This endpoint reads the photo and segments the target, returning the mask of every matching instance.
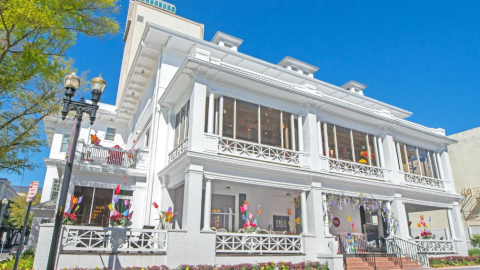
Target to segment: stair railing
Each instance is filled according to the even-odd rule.
[[[359,238],[357,240],[357,244],[358,246],[357,251],[358,257],[362,257],[366,259],[367,263],[371,266],[376,270],[376,254],[373,249],[368,243],[363,240]]]
[[[343,256],[344,269],[347,270],[346,250],[345,245],[346,241],[346,237],[339,234],[336,236],[338,237],[338,241],[339,251]]]
[[[400,249],[402,255],[415,261],[423,265],[424,268],[429,268],[429,261],[427,256],[426,249],[416,244],[402,239],[392,235],[392,239],[393,243],[397,245]]]
[[[400,267],[400,269],[403,269],[402,258],[402,251],[400,247],[391,239],[386,239],[380,236],[379,235],[380,242],[384,244],[385,248],[385,253],[388,258],[393,261],[396,265]]]

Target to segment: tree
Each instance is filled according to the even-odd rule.
[[[116,4],[116,0],[0,0],[0,7],[0,171],[20,174],[23,169],[32,170],[36,165],[29,161],[27,153],[31,154],[40,151],[40,147],[47,143],[41,136],[41,121],[47,116],[59,112],[61,102],[60,95],[63,90],[61,84],[64,76],[73,69],[72,62],[64,59],[66,52],[75,45],[78,34],[100,38],[116,34],[119,28],[118,24],[112,16],[118,12],[119,8]]]
[[[25,196],[18,196],[13,199],[11,204],[9,204],[9,221],[14,229],[20,229],[23,227],[28,206],[29,202],[26,202],[26,198],[27,192],[24,192]],[[30,213],[27,227],[27,231],[30,230],[33,219],[33,215],[34,214]],[[37,194],[34,201],[33,200],[32,206],[33,206],[39,203],[41,198],[41,194]]]

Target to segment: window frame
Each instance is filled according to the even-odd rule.
[[[68,149],[68,144],[71,136],[72,135],[68,133],[65,133],[62,135],[62,139],[60,148],[60,152],[65,154]],[[66,142],[64,142],[64,140],[67,135],[68,137],[67,139],[66,137]],[[65,146],[65,150],[63,150],[64,144]]]
[[[50,196],[50,200],[58,199],[58,196],[60,192],[61,184],[60,178],[53,178],[52,186]],[[57,194],[55,198],[53,198],[54,191]],[[58,190],[55,190],[56,189]]]
[[[437,157],[438,152],[421,147],[420,147],[397,140],[394,140],[396,148],[397,156],[397,163],[399,167],[399,171],[403,171],[402,172],[425,177],[442,180],[439,166],[438,165],[439,161]],[[407,145],[415,148],[416,158],[418,163],[420,174],[414,172],[410,167],[407,157]],[[429,166],[432,173],[432,177],[424,175],[426,174],[420,165],[421,163],[419,153],[419,149],[427,151],[427,157],[429,161]],[[403,158],[407,159],[406,160],[407,170],[406,172],[403,168]],[[403,146],[402,148],[401,143]]]
[[[116,128],[108,127],[106,127],[105,136],[105,140],[107,141],[113,141],[111,142],[115,141],[115,137],[117,133],[116,132]],[[110,135],[111,137],[112,133],[107,132],[110,130],[108,129],[112,130],[113,128],[114,134],[113,132],[113,139],[111,140],[109,138]]]

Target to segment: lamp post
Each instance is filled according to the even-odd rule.
[[[65,170],[58,199],[58,205],[55,214],[55,220],[51,244],[46,270],[55,270],[55,265],[56,257],[60,239],[64,211],[74,162],[75,152],[80,131],[83,114],[85,113],[89,115],[90,123],[92,126],[96,118],[96,113],[99,107],[98,104],[106,86],[106,83],[101,76],[98,77],[91,80],[92,99],[92,104],[89,104],[84,101],[83,97],[78,101],[71,100],[80,84],[80,79],[73,73],[66,76],[64,80],[65,92],[65,96],[63,100],[63,108],[61,112],[63,121],[67,115],[71,111],[75,112],[75,117],[73,133],[71,136],[70,144],[67,153],[67,157]]]

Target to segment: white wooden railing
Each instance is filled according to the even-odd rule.
[[[228,138],[219,138],[218,150],[220,154],[230,155],[234,156],[254,159],[284,164],[300,166],[300,156],[299,152],[278,148],[254,143],[241,141],[236,140]]]
[[[440,190],[444,191],[445,189],[444,181],[440,179],[437,179],[429,177],[412,174],[408,173],[404,173],[404,175],[405,183],[411,185]]]
[[[430,254],[443,253],[455,253],[455,251],[453,243],[451,240],[444,240],[424,239],[426,240],[421,239],[417,239],[416,238],[415,243],[425,249],[426,253]]]
[[[175,147],[168,155],[168,161],[169,163],[176,159],[178,157],[187,150],[188,144],[188,138],[187,138]]]
[[[385,170],[382,168],[366,165],[351,162],[335,159],[329,158],[329,168],[330,172],[345,174],[356,176],[371,178],[380,179],[385,179]]]
[[[101,252],[106,251],[122,252],[131,251],[137,251],[161,253],[166,251],[167,239],[167,231],[163,230],[147,229],[116,228],[104,227],[77,226],[63,226],[63,232],[61,250],[66,251],[89,251],[87,252],[97,251]]]
[[[271,253],[282,254],[282,253],[289,254],[302,254],[303,252],[302,236],[284,235],[254,234],[238,233],[216,233],[216,252],[219,253],[253,254],[267,254]]]
[[[80,162],[105,165],[115,165],[134,168],[136,165],[136,153],[133,151],[129,151],[121,149],[111,148],[99,146],[89,145],[85,145],[82,149],[80,155]]]

